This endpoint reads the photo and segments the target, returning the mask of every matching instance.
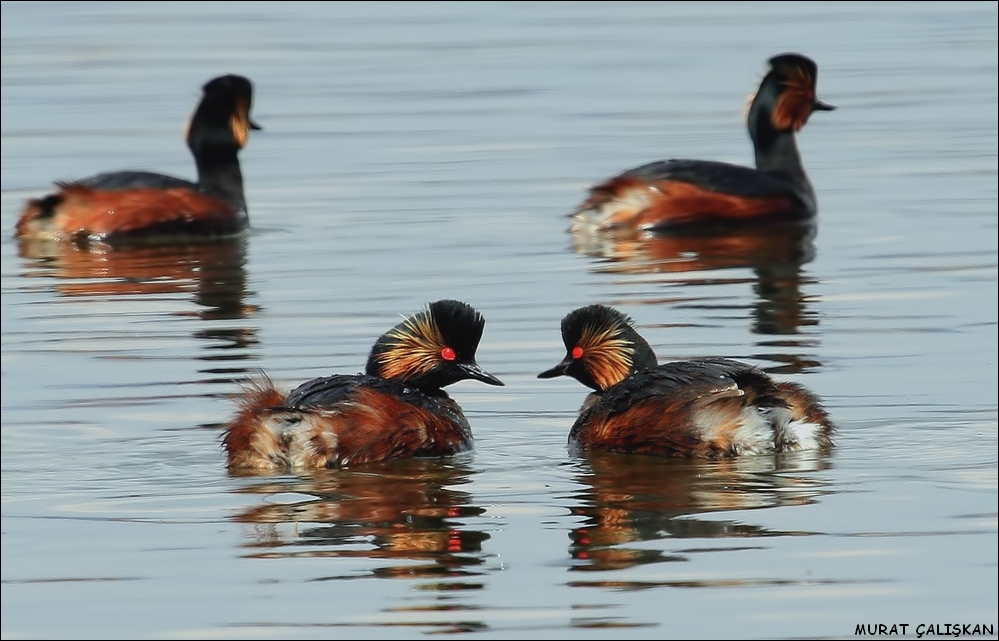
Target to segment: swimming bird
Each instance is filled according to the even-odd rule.
[[[822,449],[832,445],[833,425],[817,397],[801,385],[790,382],[778,382],[751,365],[723,358],[707,358],[659,364],[652,348],[636,331],[632,320],[618,310],[604,305],[591,305],[576,309],[563,318],[560,329],[567,352],[560,364],[539,374],[539,379],[568,375],[594,390],[587,397],[569,434],[569,448],[575,452],[594,450],[653,455],[716,458],[753,454]]]
[[[240,75],[224,75],[210,80],[203,87],[203,95],[192,116],[186,134],[187,143],[194,157],[198,174],[197,182],[146,171],[124,171],[103,173],[75,181],[58,183],[58,190],[41,198],[29,200],[15,227],[15,236],[23,240],[66,241],[81,243],[156,242],[218,237],[237,233],[248,226],[248,217],[238,153],[246,145],[250,129],[262,129],[250,117],[253,89],[251,81]]]
[[[834,107],[819,100],[816,94],[817,64],[810,59],[797,53],[785,53],[769,58],[769,68],[752,100],[748,111],[747,126],[755,151],[756,168],[714,161],[677,159],[653,162],[627,171],[592,188],[588,197],[573,214],[572,231],[622,229],[659,230],[688,225],[710,225],[766,221],[810,219],[818,212],[815,191],[804,169],[795,137],[815,111],[831,111]]]
[[[442,388],[462,380],[473,379],[492,385],[504,384],[477,364],[474,357],[486,322],[481,314],[466,303],[454,300],[438,300],[383,334],[372,347],[364,374],[329,376],[308,381],[287,394],[278,391],[268,379],[253,383],[238,400],[239,408],[234,418],[225,426],[223,443],[230,471],[260,473],[343,467],[382,460],[412,457],[445,457],[470,449],[473,441],[470,427],[460,407]]]

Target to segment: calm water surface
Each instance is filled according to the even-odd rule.
[[[264,126],[242,153],[253,231],[241,241],[213,246],[95,253],[2,241],[2,633],[4,638],[420,637],[437,633],[482,638],[851,637],[859,624],[978,624],[997,625],[997,13],[996,3],[343,3],[3,3],[2,11],[2,232],[8,236],[25,198],[42,194],[53,182],[126,167],[194,176],[181,131],[205,80],[226,71],[246,74],[256,83],[255,119]],[[242,380],[263,370],[284,388],[327,373],[359,371],[376,336],[426,303],[441,297],[466,299],[488,318],[477,361],[508,384],[502,389],[464,381],[449,389],[473,422],[477,449],[453,460],[400,462],[304,476],[240,478],[227,475],[218,439]],[[631,314],[662,359],[715,355],[744,359],[820,394],[839,427],[839,445],[832,453],[707,462],[567,454],[565,438],[586,390],[574,381],[535,378],[564,355],[557,324],[570,309],[596,301]],[[819,62],[819,95],[839,110],[814,116],[798,140],[821,204],[817,228],[686,238],[572,238],[566,217],[593,182],[647,161],[678,156],[750,163],[753,155],[739,113],[771,54],[805,52]]]

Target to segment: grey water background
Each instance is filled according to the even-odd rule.
[[[2,241],[2,638],[410,638],[436,634],[483,638],[842,637],[860,625],[997,624],[997,5],[993,3],[246,3],[2,3],[2,230],[8,236],[25,199],[46,193],[51,183],[115,169],[145,169],[194,177],[182,130],[206,79],[225,72],[243,73],[255,82],[257,131],[241,156],[253,230],[244,240],[219,246],[110,252],[26,252],[8,237]],[[242,381],[263,371],[285,389],[319,375],[360,371],[373,340],[404,316],[443,296],[468,301],[488,319],[477,361],[507,383],[500,389],[469,381],[448,388],[472,421],[477,447],[454,460],[401,462],[312,475],[241,478],[227,475],[218,436]],[[832,453],[708,462],[617,456],[571,457],[564,441],[586,389],[572,380],[535,378],[563,356],[557,324],[570,309],[599,301],[631,314],[662,360],[712,355],[743,359],[821,395],[840,430]],[[819,63],[819,96],[839,109],[814,115],[797,140],[821,205],[814,234],[764,232],[708,238],[594,239],[570,237],[567,216],[594,182],[648,161],[674,157],[753,162],[740,110],[773,54],[803,52]]]

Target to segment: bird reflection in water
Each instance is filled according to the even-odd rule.
[[[28,278],[46,279],[46,286],[64,297],[78,299],[106,299],[131,300],[172,298],[177,295],[190,296],[195,308],[169,312],[177,316],[191,316],[207,321],[232,321],[247,318],[258,310],[246,302],[246,238],[228,238],[199,243],[117,247],[79,246],[71,243],[20,241],[18,245],[19,254],[23,261],[23,275]],[[204,361],[240,361],[248,358],[247,349],[257,343],[255,330],[249,327],[199,326],[192,336],[206,341],[211,351],[197,358]],[[225,382],[231,382],[234,374],[245,375],[246,368],[214,367],[202,369],[200,373],[225,374]]]
[[[782,352],[748,356],[778,364],[761,368],[770,373],[797,373],[819,366],[819,362],[798,352],[815,347],[815,337],[802,335],[802,329],[818,323],[816,313],[808,308],[809,297],[801,290],[816,281],[802,274],[802,266],[815,259],[815,224],[807,222],[728,227],[703,227],[656,232],[625,230],[596,231],[588,228],[574,229],[571,234],[575,252],[607,261],[596,268],[599,272],[621,274],[677,274],[746,268],[752,270],[752,283],[756,299],[751,310],[753,333],[773,338],[761,340],[756,345],[767,348],[780,348]],[[697,285],[739,282],[731,279],[677,281],[674,277],[670,283]]]
[[[450,579],[446,582],[432,581],[421,589],[448,591],[482,589],[483,584],[471,578],[482,574],[484,559],[482,544],[490,535],[467,526],[464,521],[482,514],[485,510],[472,504],[470,494],[457,488],[470,482],[470,469],[457,459],[409,459],[368,464],[354,468],[326,470],[304,477],[273,480],[243,488],[243,492],[267,496],[266,502],[233,516],[234,521],[251,525],[245,545],[253,558],[346,558],[371,560],[363,569],[326,575],[319,580],[344,580],[371,576],[385,578]]]
[[[704,547],[703,539],[750,539],[762,537],[808,535],[809,532],[776,531],[734,520],[698,518],[702,515],[725,511],[746,510],[812,503],[825,492],[825,485],[815,474],[828,467],[828,453],[814,451],[718,460],[683,459],[589,451],[581,462],[577,481],[582,488],[573,498],[572,513],[584,518],[584,522],[570,532],[570,555],[574,562],[572,571],[619,570],[643,564],[686,560],[692,553],[755,547],[750,541],[734,546],[729,541]],[[695,548],[676,542],[673,552],[644,545],[644,541],[700,539],[699,547]]]

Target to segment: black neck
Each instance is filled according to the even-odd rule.
[[[633,342],[633,348],[631,373],[638,372],[647,369],[651,369],[657,367],[658,363],[655,352],[644,338],[631,328],[629,328],[628,337]]]
[[[758,170],[777,176],[789,183],[807,208],[814,211],[816,206],[814,190],[806,174],[796,142],[795,133],[790,129],[780,130],[774,127],[771,119],[773,106],[777,98],[776,88],[770,83],[764,82],[751,106],[747,122],[749,133],[754,145],[756,166]]]
[[[221,198],[229,203],[239,211],[246,213],[246,205],[244,197],[242,175],[237,155],[239,149],[231,145],[223,147],[210,147],[200,149],[195,158],[198,172],[198,184],[202,191]]]

